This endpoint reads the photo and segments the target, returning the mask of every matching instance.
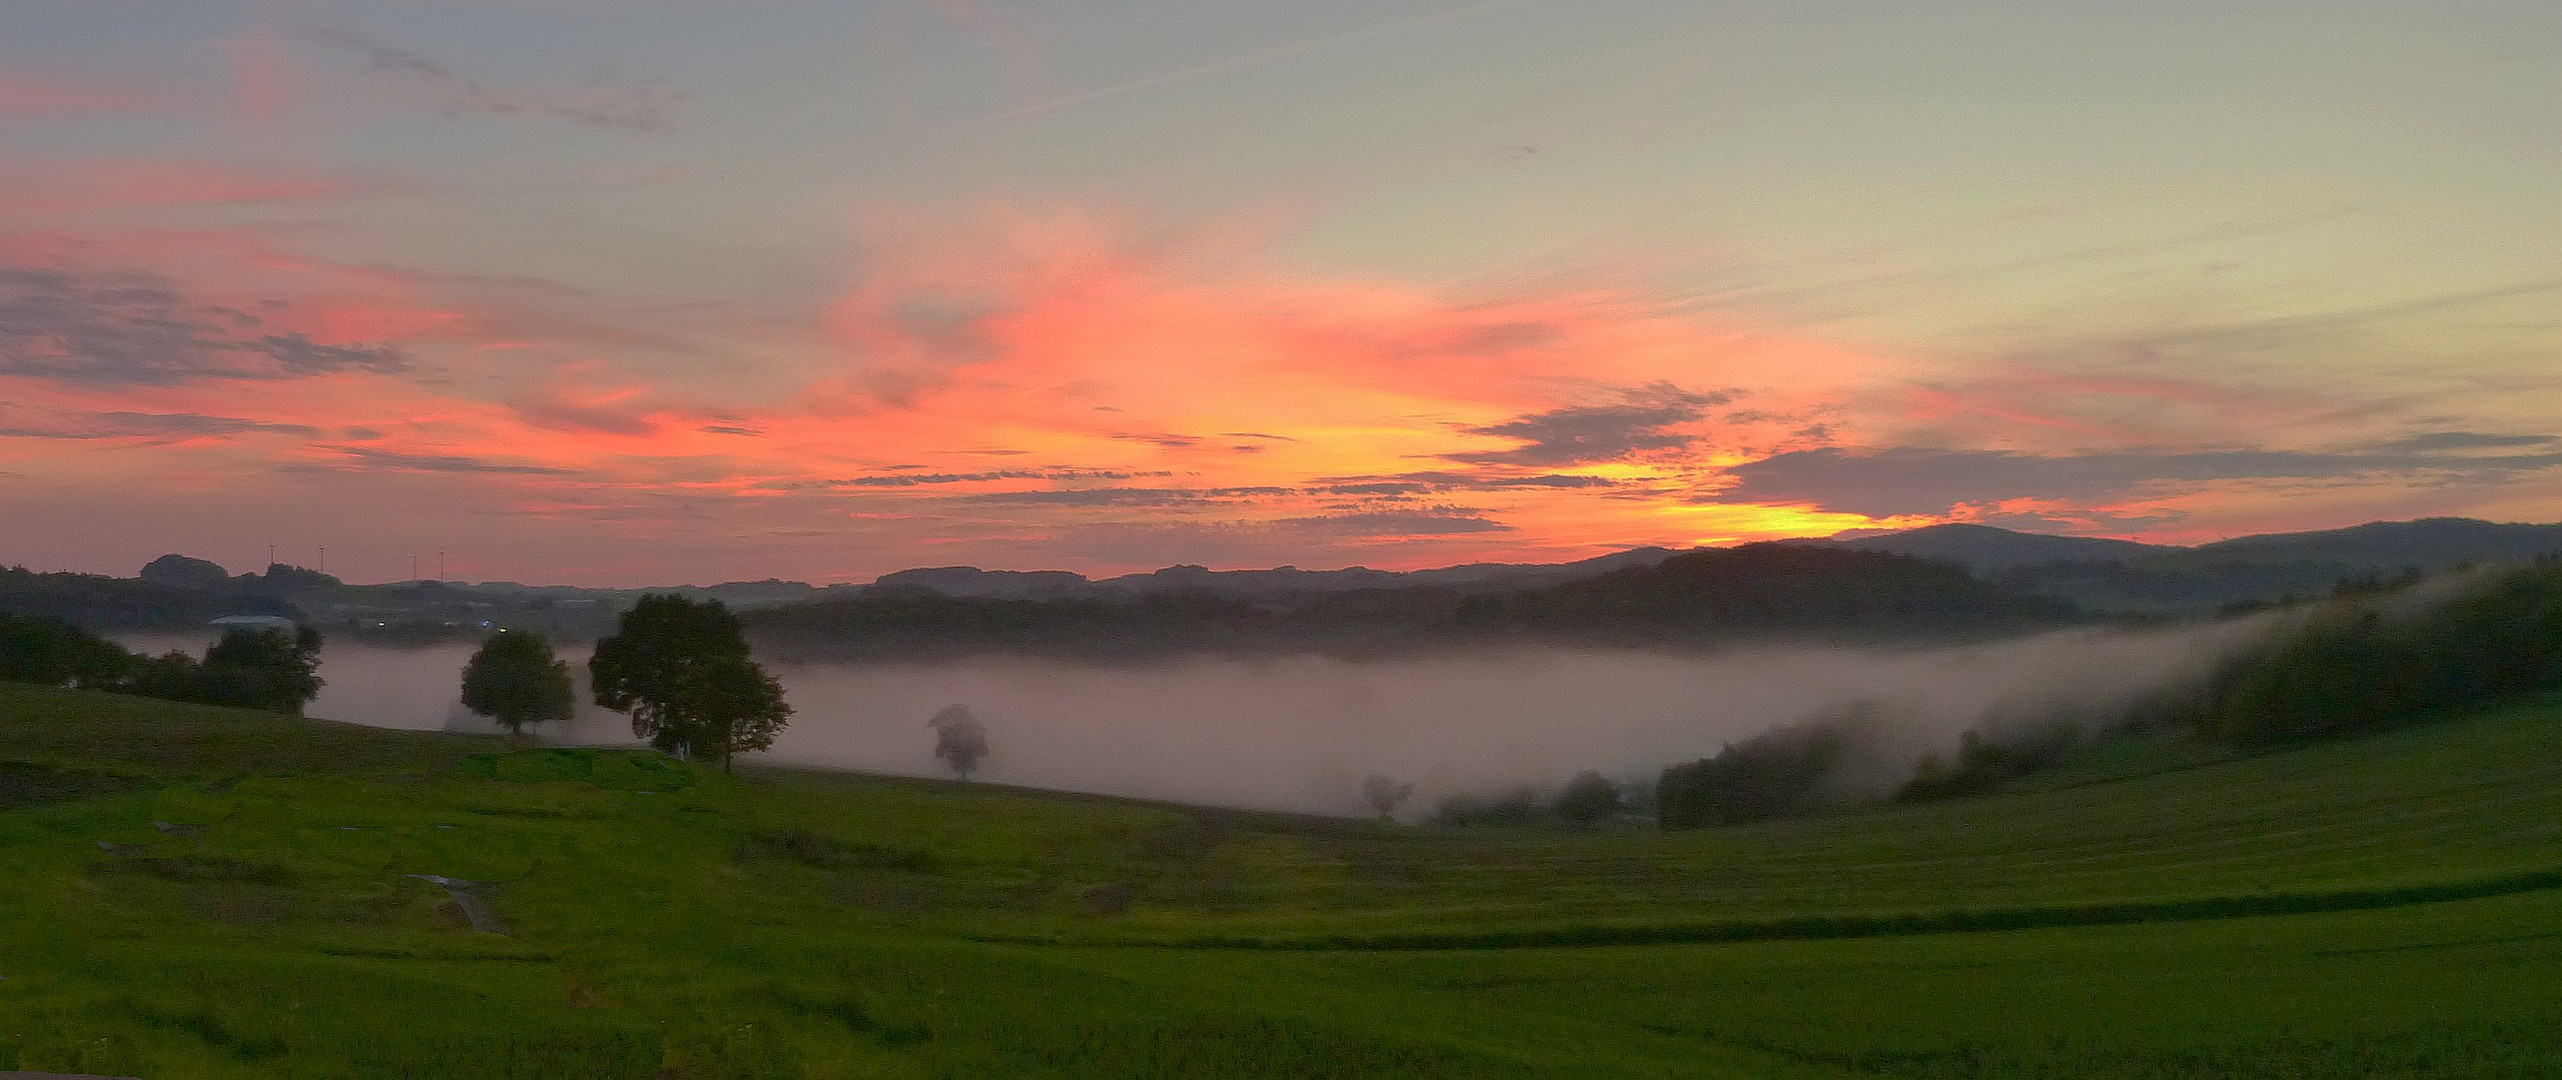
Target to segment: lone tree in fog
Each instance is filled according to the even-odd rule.
[[[717,598],[696,602],[675,594],[652,594],[621,615],[617,634],[600,641],[589,663],[595,701],[599,706],[631,714],[634,733],[663,752],[721,762],[726,771],[735,753],[767,749],[792,713],[777,682],[750,658],[741,623]]]
[[[1579,827],[1587,826],[1621,810],[1624,805],[1620,792],[1616,784],[1594,771],[1585,771],[1572,778],[1556,797],[1555,810],[1560,817]]]
[[[507,728],[512,735],[521,736],[526,725],[570,719],[575,696],[565,661],[557,660],[551,643],[540,633],[502,630],[490,637],[470,659],[462,675],[461,702],[465,707]]]
[[[936,732],[935,756],[956,772],[959,779],[966,781],[978,762],[990,752],[984,728],[966,704],[955,704],[946,707],[927,722]]]
[[[1363,798],[1382,821],[1393,819],[1394,810],[1413,795],[1415,788],[1412,783],[1399,781],[1386,775],[1374,773],[1365,778],[1362,785]]]

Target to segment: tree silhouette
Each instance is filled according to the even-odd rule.
[[[928,721],[928,726],[937,731],[934,755],[952,768],[960,779],[966,781],[978,762],[990,752],[984,727],[965,704],[955,704],[946,707]]]
[[[540,633],[501,631],[487,640],[468,662],[462,677],[461,702],[475,713],[491,718],[515,735],[521,735],[525,725],[569,720],[575,698],[566,663],[556,659],[551,643]]]
[[[1399,781],[1386,775],[1374,773],[1365,778],[1362,785],[1363,798],[1381,820],[1391,820],[1396,808],[1413,795],[1415,788],[1412,783]]]
[[[1585,771],[1572,778],[1556,798],[1555,809],[1560,817],[1579,827],[1587,826],[1622,809],[1624,804],[1618,786],[1595,771]]]
[[[621,616],[617,634],[600,641],[589,663],[595,701],[599,706],[631,714],[634,732],[664,752],[721,761],[726,770],[734,753],[766,749],[786,723],[792,709],[784,702],[779,684],[750,658],[740,622],[717,598],[696,602],[675,594],[647,594]]]

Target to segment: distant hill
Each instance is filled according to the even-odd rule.
[[[2193,555],[2209,558],[2243,558],[2259,561],[2324,561],[2366,572],[2391,572],[2409,568],[2436,570],[2461,562],[2521,561],[2562,552],[2562,524],[2539,525],[2491,522],[2465,518],[2431,518],[2400,522],[2378,522],[2332,530],[2248,536],[2190,548]]]
[[[995,653],[1113,663],[1189,655],[1263,656],[1296,653],[1371,656],[1504,641],[1621,647],[1690,646],[1746,637],[1874,640],[1980,636],[2072,621],[2072,606],[1974,576],[1955,564],[1901,555],[1818,546],[1758,544],[1735,548],[1616,558],[1616,568],[1548,584],[1504,584],[1549,579],[1557,568],[1525,568],[1525,572],[1456,576],[1457,585],[1417,584],[1415,574],[1267,571],[1226,575],[1184,566],[1142,577],[1150,587],[1128,588],[1121,579],[1047,598],[950,595],[923,589],[873,589],[813,603],[748,612],[749,633],[760,652],[792,660],[913,660]],[[1382,582],[1379,588],[1278,588],[1304,576],[1338,586],[1349,579]]]
[[[1674,554],[1670,548],[1646,547],[1560,564],[1479,563],[1416,571],[1387,571],[1358,566],[1332,570],[1303,570],[1292,565],[1266,569],[1216,570],[1188,564],[1098,580],[1068,571],[987,570],[971,566],[920,568],[883,575],[868,588],[887,591],[926,591],[949,597],[1036,599],[1072,596],[1152,595],[1190,593],[1240,597],[1261,597],[1428,586],[1467,590],[1533,587],[1581,579],[1624,568],[1653,565]]]
[[[1036,571],[984,570],[970,565],[905,570],[881,576],[869,588],[875,592],[922,591],[946,596],[1019,598],[1073,594],[1091,589],[1093,583],[1083,575],[1067,571]]]
[[[1096,612],[1119,611],[1135,598],[1158,598],[1157,618],[1188,605],[1199,618],[1211,610],[1290,611],[1312,621],[1320,607],[1374,629],[1384,616],[1346,614],[1366,607],[1456,605],[1461,597],[1529,593],[1666,565],[1699,554],[1648,546],[1557,564],[1478,563],[1407,572],[1365,568],[1216,570],[1192,564],[1099,579],[1064,570],[1008,570],[953,566],[898,570],[867,585],[819,585],[779,580],[624,589],[430,581],[351,585],[297,566],[273,565],[261,573],[230,575],[215,564],[177,554],[155,560],[134,578],[0,569],[0,612],[60,617],[97,631],[197,629],[220,614],[277,614],[301,618],[329,632],[403,643],[476,635],[495,625],[540,630],[569,641],[611,634],[617,613],[646,591],[719,598],[742,612],[905,596],[904,610],[931,622],[936,600],[1086,602]],[[1965,523],[1779,543],[1783,547],[1909,557],[1953,564],[2011,594],[2067,603],[2093,613],[2178,615],[2326,594],[2342,584],[2476,563],[2513,562],[2562,553],[2562,525],[2503,524],[2462,518],[2437,518],[2233,539],[2192,547],[2031,533]],[[875,604],[873,616],[898,605]]]
[[[1828,542],[1854,550],[1888,552],[1957,563],[1979,572],[1997,571],[2018,566],[2067,562],[2123,562],[2149,554],[2179,549],[2124,540],[2026,533],[1977,524],[1954,523]]]
[[[2141,544],[2129,541],[2025,533],[1979,525],[1955,524],[1805,543],[1917,555],[1959,563],[1982,578],[2100,612],[2176,614],[2322,595],[2343,585],[2412,572],[2433,573],[2465,563],[2519,562],[2562,553],[2562,525],[2503,524],[2464,518],[2436,518],[2402,522],[2379,522],[2339,529],[2243,537],[2192,547]]]

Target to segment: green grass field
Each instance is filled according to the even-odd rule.
[[[1989,798],[1692,833],[1448,833],[989,788],[758,769],[730,778],[641,753],[540,750],[510,753],[495,739],[382,731],[243,712],[0,684],[0,1067],[160,1077],[2548,1077],[2562,1064],[2562,706],[2528,707],[2298,750]],[[430,876],[453,879],[491,929]]]

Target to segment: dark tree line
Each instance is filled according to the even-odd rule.
[[[2069,621],[2075,614],[2064,604],[1978,580],[1954,564],[1884,553],[1780,544],[1760,544],[1674,555],[1658,563],[1544,588],[1475,592],[1432,586],[1245,596],[1183,591],[1032,599],[953,597],[913,588],[757,611],[745,617],[759,645],[807,659],[916,659],[998,652],[1092,660],[1131,660],[1182,654],[1267,655],[1294,652],[1370,655],[1511,641],[1653,646],[1714,642],[1748,636],[1872,639],[1916,636],[1979,636]]]
[[[1433,824],[1449,827],[1481,827],[1514,828],[1562,825],[1586,829],[1629,808],[1626,791],[1617,783],[1593,770],[1576,774],[1552,794],[1544,794],[1529,785],[1519,785],[1489,794],[1457,794],[1441,798],[1432,817]],[[1398,802],[1412,792],[1409,784],[1401,790],[1374,786],[1385,777],[1374,777],[1365,784],[1365,794],[1384,819]],[[1397,798],[1380,808],[1380,793],[1394,792]]]
[[[169,700],[232,706],[298,715],[323,685],[317,672],[322,637],[312,628],[230,631],[211,645],[202,660],[177,652],[145,657],[71,624],[47,617],[0,614],[0,679],[126,693]]]
[[[1853,749],[1855,742],[1874,736],[1874,713],[1858,708],[1845,713],[1784,726],[1726,746],[1714,757],[1665,767],[1658,781],[1656,792],[1658,823],[1664,829],[1700,828],[1761,821],[1804,811],[1824,781]]]
[[[2452,709],[2479,707],[2562,689],[2562,561],[2547,558],[2529,566],[2496,573],[2435,603],[2413,604],[2392,595],[2338,601],[2293,633],[2228,665],[2200,706],[2194,723],[2206,735],[2242,743],[2263,743],[2375,730],[2420,721]]]
[[[2456,712],[2562,692],[2562,559],[2544,557],[2529,565],[2444,580],[2406,573],[2343,579],[2304,617],[2227,661],[2203,683],[2166,687],[2111,714],[2008,716],[1963,733],[1954,756],[1925,755],[1895,798],[1917,802],[1993,793],[2016,778],[2055,766],[2111,733],[2148,730],[2248,748],[2356,734],[2426,722]],[[1731,824],[1797,813],[1845,754],[1863,745],[1857,727],[1819,721],[1784,727],[1728,747],[1715,758],[1667,767],[1657,789],[1661,821],[1667,829]]]
[[[136,579],[62,572],[40,573],[20,567],[0,568],[0,611],[54,618],[86,626],[116,629],[189,630],[222,615],[261,614],[298,619],[301,615],[292,598],[306,590],[336,583],[336,579],[284,563],[269,566],[265,573],[225,576],[220,566],[200,560],[167,555],[146,567]]]

